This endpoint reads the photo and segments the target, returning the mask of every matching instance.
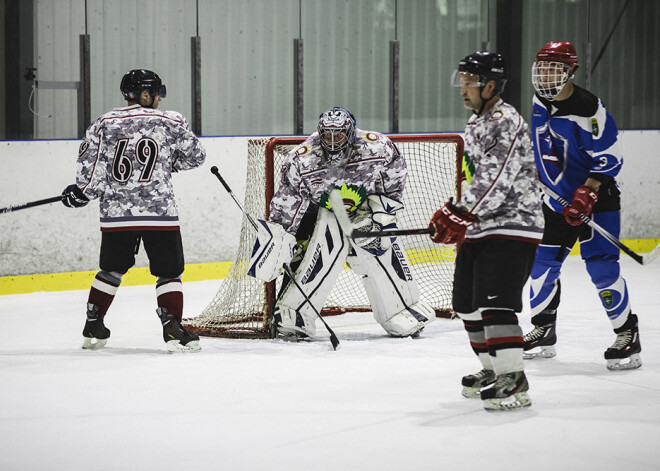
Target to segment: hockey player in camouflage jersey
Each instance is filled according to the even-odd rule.
[[[81,207],[93,199],[99,199],[100,223],[102,233],[100,268],[93,282],[88,299],[83,348],[99,348],[105,345],[111,333],[104,325],[104,318],[124,275],[134,264],[141,240],[149,260],[151,273],[156,277],[157,313],[163,326],[163,337],[170,351],[199,350],[199,337],[186,331],[180,324],[183,307],[181,276],[184,269],[184,260],[177,209],[171,179],[171,173],[199,167],[205,161],[205,152],[183,116],[177,112],[157,110],[160,100],[166,96],[166,89],[158,75],[151,71],[136,68],[123,76],[120,88],[129,106],[114,109],[95,120],[87,130],[79,150],[76,183],[67,187],[62,196],[64,205],[71,207]]]
[[[281,183],[271,202],[269,220],[282,225],[288,232],[295,234],[299,227],[303,217],[310,206],[327,205],[328,194],[332,189],[341,187],[343,183],[348,183],[348,189],[357,193],[369,195],[382,194],[394,200],[401,201],[407,174],[406,163],[404,158],[385,135],[371,131],[364,131],[356,128],[352,152],[346,156],[344,161],[329,162],[321,145],[318,132],[314,133],[288,156],[282,168]],[[349,213],[358,208],[351,207]],[[363,201],[355,201],[358,206]]]
[[[523,337],[516,313],[522,311],[522,290],[529,276],[543,228],[539,190],[528,126],[516,110],[499,97],[507,80],[503,57],[495,53],[477,52],[462,59],[451,83],[460,88],[465,107],[474,111],[465,129],[465,149],[463,167],[466,179],[461,201],[450,201],[433,216],[431,224],[437,230],[432,239],[436,243],[459,244],[455,268],[452,303],[453,308],[462,319],[473,350],[484,368],[478,373],[464,377],[462,383],[464,397],[481,397],[487,410],[500,410],[529,406],[528,385],[523,368]]]
[[[365,231],[396,227],[397,212],[403,210],[401,200],[406,181],[407,171],[404,157],[386,136],[377,132],[360,130],[353,115],[343,108],[335,107],[324,112],[319,119],[318,130],[287,156],[283,165],[279,185],[271,201],[269,221],[262,221],[250,264],[249,274],[266,281],[276,278],[281,272],[283,264],[290,264],[298,283],[310,298],[316,310],[320,312],[346,260],[354,272],[361,275],[375,318],[390,335],[398,337],[415,336],[435,317],[434,310],[420,299],[416,283],[404,252],[394,238],[349,239],[341,230],[332,212],[328,194],[334,189],[339,189],[347,211],[358,230]],[[291,339],[315,336],[316,313],[286,276],[275,305],[274,325],[279,335]]]
[[[642,363],[637,315],[632,312],[626,280],[621,276],[619,261],[620,250],[586,224],[578,217],[581,213],[592,218],[597,224],[617,237],[621,230],[620,193],[616,178],[623,165],[623,159],[617,127],[612,117],[598,97],[573,83],[572,79],[578,67],[578,58],[574,45],[567,41],[551,42],[541,48],[532,67],[532,81],[536,91],[533,101],[532,130],[535,158],[542,182],[571,204],[566,208],[547,196],[544,200],[545,229],[533,269],[530,290],[530,302],[534,327],[525,337],[526,358],[555,357],[557,311],[561,295],[560,270],[572,247],[579,240],[581,255],[617,338],[604,354],[608,369],[614,370],[639,368]]]

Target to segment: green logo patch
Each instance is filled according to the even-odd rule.
[[[612,307],[613,303],[613,297],[611,291],[607,290],[605,290],[600,292],[600,296],[603,304],[606,308],[608,308]]]
[[[467,152],[464,152],[462,159],[462,171],[465,177],[465,179],[469,186],[474,176],[475,170],[474,164],[471,160]]]
[[[338,189],[347,211],[349,213],[354,211],[367,199],[367,193],[365,188],[354,185],[346,185],[345,183],[340,187],[334,187]],[[320,199],[319,206],[328,209],[333,209],[329,198],[329,194],[325,192]]]
[[[592,118],[591,121],[592,130],[592,134],[595,136],[597,136],[599,132],[599,128],[597,119],[596,118]]]

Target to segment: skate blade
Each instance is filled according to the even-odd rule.
[[[417,330],[417,331],[410,334],[410,337],[414,339],[416,339],[420,338],[423,330],[424,330],[424,326]]]
[[[93,350],[97,350],[102,348],[106,345],[107,341],[107,339],[100,339],[84,337],[83,343],[82,346],[83,349]]]
[[[277,332],[277,337],[284,341],[289,342],[309,341],[313,339],[302,329],[295,327],[286,327],[284,328],[280,327]]]
[[[629,361],[625,363],[620,362],[625,359],[613,359],[607,360],[607,369],[611,371],[620,371],[625,370],[636,369],[642,366],[642,362],[639,354],[634,354],[629,357]]]
[[[179,340],[171,340],[167,342],[167,346],[168,352],[173,353],[192,353],[197,352],[201,350],[201,346],[199,345],[199,341],[196,340],[188,342],[186,345],[182,345]]]
[[[514,395],[504,398],[495,398],[483,400],[484,405],[484,409],[490,412],[508,410],[512,410],[531,406],[531,400],[526,391],[522,391],[514,394]]]
[[[480,398],[480,396],[481,388],[477,387],[470,387],[464,386],[462,392],[462,396],[469,399]]]
[[[554,358],[556,355],[556,351],[554,346],[544,346],[538,347],[529,351],[523,352],[523,359],[527,359],[546,358],[544,359]]]

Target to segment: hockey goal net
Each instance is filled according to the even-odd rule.
[[[186,326],[201,335],[225,337],[251,337],[264,338],[269,336],[269,323],[281,277],[277,281],[266,283],[246,275],[256,234],[248,220],[243,216],[238,252],[215,297],[198,317],[183,320]],[[463,139],[457,134],[422,134],[418,135],[388,135],[407,160],[408,175],[403,200],[404,208],[399,215],[398,228],[426,228],[433,213],[452,196],[458,197],[460,191],[459,178],[463,147]],[[448,316],[451,312],[451,293],[455,256],[455,246],[435,244],[426,235],[398,237],[398,244],[405,250],[416,277],[422,298],[434,307],[438,316]],[[305,137],[252,138],[248,142],[248,154],[246,188],[244,207],[253,218],[268,219],[269,204],[279,182],[280,167],[287,153],[304,141]],[[368,299],[359,277],[345,266],[321,313],[327,315],[356,311],[370,311]]]

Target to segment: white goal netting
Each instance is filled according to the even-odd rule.
[[[276,293],[279,286],[276,282],[265,283],[246,275],[255,236],[254,230],[248,220],[243,217],[238,253],[214,298],[198,317],[183,320],[186,326],[200,335],[234,337],[267,337],[269,333],[269,320],[274,306]],[[460,136],[452,134],[423,134],[419,135],[393,135],[389,136],[406,159],[408,170],[408,178],[403,198],[404,208],[399,215],[398,228],[426,228],[432,215],[452,196],[457,197],[463,141]],[[398,237],[398,242],[405,250],[416,277],[422,298],[431,304],[439,315],[446,315],[451,312],[451,291],[456,247],[435,244],[425,235]],[[304,141],[303,137],[249,139],[246,186],[244,209],[255,218],[267,219],[269,203],[279,179],[281,163],[288,152]],[[345,266],[323,309],[323,315],[354,311],[370,310],[368,299],[359,277]]]

